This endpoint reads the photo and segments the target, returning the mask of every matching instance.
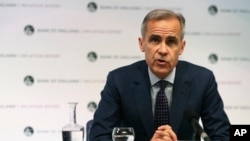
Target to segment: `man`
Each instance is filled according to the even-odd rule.
[[[101,99],[94,116],[94,120],[90,134],[90,141],[112,141],[111,135],[113,128],[117,126],[122,126],[133,127],[135,132],[135,141],[168,141],[187,140],[192,140],[195,132],[191,123],[186,117],[184,112],[187,108],[193,110],[202,121],[204,129],[212,141],[225,141],[229,140],[229,128],[230,124],[227,116],[223,108],[223,102],[218,92],[216,82],[213,73],[208,69],[183,61],[179,61],[179,56],[183,53],[185,45],[184,37],[185,19],[181,14],[177,14],[168,10],[158,9],[152,11],[147,14],[143,21],[141,31],[142,37],[139,38],[139,44],[141,51],[145,53],[145,60],[140,61],[130,65],[122,67],[112,71],[108,75],[106,84],[101,94]],[[155,120],[156,95],[159,88],[156,84],[159,80],[165,80],[169,83],[164,91],[166,92],[169,109],[169,123],[154,128]]]

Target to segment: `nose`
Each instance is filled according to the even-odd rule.
[[[167,54],[168,52],[168,48],[166,44],[164,43],[162,43],[159,47],[158,53],[159,52],[161,54]]]

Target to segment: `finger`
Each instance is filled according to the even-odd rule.
[[[171,137],[167,136],[164,136],[163,139],[165,141],[173,141]]]
[[[169,130],[167,131],[169,135],[173,141],[177,141],[177,137],[173,130]]]
[[[158,130],[160,131],[155,131],[155,132],[151,140],[152,141],[160,141],[161,140],[163,135],[163,131],[162,131]]]
[[[170,137],[173,141],[177,141],[177,137],[175,133],[172,129],[171,126],[167,125],[162,125],[164,126],[160,126],[157,131],[158,134],[163,137],[166,136],[166,137]]]
[[[167,125],[163,125],[157,128],[160,130],[172,130],[171,126]]]
[[[164,130],[158,130],[155,132],[156,133],[154,134],[158,136],[154,136],[158,139],[161,139],[166,140],[167,139],[168,140],[172,138],[170,133],[168,132],[170,131]]]

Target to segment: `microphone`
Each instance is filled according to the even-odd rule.
[[[197,132],[200,137],[205,141],[211,141],[211,140],[207,134],[200,125],[198,121],[198,117],[193,110],[189,109],[186,109],[184,112],[185,117],[189,120],[187,121],[190,121],[193,127]]]

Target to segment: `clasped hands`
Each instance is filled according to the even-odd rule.
[[[151,140],[152,141],[177,141],[177,137],[173,130],[172,130],[171,126],[167,125],[163,125],[159,127],[158,128],[155,132]]]

